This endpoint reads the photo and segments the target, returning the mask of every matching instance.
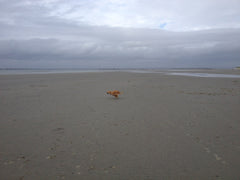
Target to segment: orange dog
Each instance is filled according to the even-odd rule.
[[[111,95],[115,97],[116,98],[118,98],[118,95],[121,94],[120,91],[116,90],[112,91],[107,91],[106,93]]]

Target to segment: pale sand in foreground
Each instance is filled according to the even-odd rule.
[[[106,73],[53,74],[45,75],[0,75],[0,179],[4,180],[13,179],[45,180],[62,179],[134,179],[138,180],[145,179],[205,179],[224,179],[228,180],[240,178],[240,79],[224,78],[207,78],[176,76],[172,76],[160,74],[146,74],[119,72]],[[105,91],[119,89],[123,94],[117,99],[104,95]]]

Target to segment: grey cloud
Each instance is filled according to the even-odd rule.
[[[239,63],[240,51],[240,46],[239,41],[240,33],[239,29],[229,30],[202,31],[189,33],[185,32],[180,33],[157,30],[137,29],[126,29],[99,27],[88,27],[89,31],[84,33],[88,38],[82,38],[76,34],[69,40],[59,38],[51,39],[42,38],[34,39],[4,40],[0,41],[0,64],[4,59],[9,61],[14,60],[14,62],[19,61],[25,62],[34,61],[60,61],[56,65],[80,66],[83,64],[90,64],[94,62],[96,67],[103,63],[107,65],[116,65],[122,67],[144,66],[165,67],[171,66],[180,67],[189,66],[194,67],[196,65],[216,67],[221,67],[224,61],[229,62],[229,66],[234,66]],[[79,29],[80,33],[81,36],[81,29]]]

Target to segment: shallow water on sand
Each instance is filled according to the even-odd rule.
[[[178,75],[185,76],[200,77],[212,77],[227,78],[240,78],[240,75],[230,74],[219,74],[203,73],[190,73],[180,72],[182,73],[176,72],[172,72],[174,73],[166,73],[169,75]]]

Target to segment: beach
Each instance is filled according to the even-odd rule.
[[[194,180],[219,179],[234,180],[240,178],[240,84],[240,78],[210,77],[212,78],[171,75],[160,73],[114,72],[86,72],[81,73],[0,75],[0,179],[9,180],[78,179],[114,180],[127,179],[145,180],[172,179]],[[105,94],[110,90],[118,90],[122,93],[118,99]],[[215,71],[212,73],[219,73],[240,74],[239,71],[228,70],[228,71]]]

